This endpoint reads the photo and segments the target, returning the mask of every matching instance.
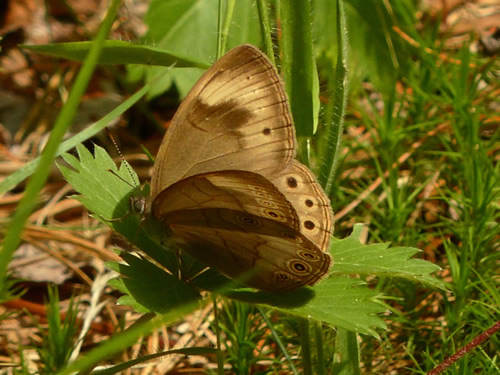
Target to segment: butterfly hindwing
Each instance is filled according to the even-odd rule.
[[[262,176],[248,171],[223,171],[192,176],[181,181],[164,190],[153,203],[152,213],[168,230],[172,239],[189,254],[231,278],[245,277],[245,283],[256,288],[276,291],[292,289],[300,286],[312,284],[325,275],[330,265],[330,258],[300,233],[298,217],[293,207],[272,183]]]
[[[333,228],[333,213],[330,205],[330,201],[316,180],[313,174],[303,165],[293,159],[284,170],[277,173],[270,180],[285,196],[293,205],[299,219],[300,232],[318,246],[323,251],[327,253]]]

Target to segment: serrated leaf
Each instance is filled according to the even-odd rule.
[[[117,305],[129,306],[133,308],[136,312],[141,314],[145,314],[150,312],[150,310],[139,303],[135,298],[130,295],[128,290],[125,285],[122,278],[117,278],[109,281],[108,283],[110,286],[123,293],[123,295],[117,299]],[[117,266],[117,272],[119,272],[119,268]],[[115,264],[118,265],[118,263]]]
[[[95,146],[95,158],[83,145],[78,145],[77,150],[79,161],[73,156],[68,154],[63,154],[63,158],[73,169],[68,168],[63,165],[59,165],[60,170],[67,181],[82,195],[78,199],[90,210],[94,213],[107,220],[122,216],[128,211],[128,202],[121,201],[124,197],[129,195],[134,189],[132,177],[129,172],[122,168],[119,171],[111,158],[106,154],[102,148]],[[126,181],[131,184],[129,185],[108,171],[113,171]]]
[[[144,222],[139,215],[133,214],[130,204],[130,197],[136,195],[143,195],[136,186],[138,178],[131,168],[123,165],[118,169],[113,161],[101,147],[94,146],[95,157],[83,146],[79,145],[77,149],[79,160],[68,154],[64,154],[63,158],[70,164],[71,168],[59,165],[61,171],[66,179],[81,195],[74,197],[80,201],[103,222],[125,237],[129,242],[141,249],[145,249],[148,255],[170,270],[175,271],[177,262],[175,254],[165,251],[164,247],[158,243],[158,239],[151,236],[157,230],[148,222]]]
[[[385,328],[385,323],[376,315],[387,310],[376,298],[378,293],[368,288],[364,282],[358,279],[341,276],[332,276],[310,288],[302,288],[285,293],[252,292],[248,291],[234,291],[226,294],[226,296],[245,302],[262,304],[271,306],[289,314],[296,315],[304,318],[318,320],[332,325],[379,337],[373,327]]]
[[[389,243],[363,245],[359,240],[359,233],[362,225],[358,225],[350,236],[341,240],[335,240],[329,248],[334,260],[333,274],[350,274],[377,275],[386,277],[401,278],[413,281],[417,281],[434,287],[438,287],[444,289],[443,283],[429,274],[440,270],[440,267],[430,262],[424,260],[409,258],[421,250],[416,248],[408,247],[389,247]]]
[[[177,307],[196,300],[200,298],[199,293],[193,287],[161,269],[141,257],[122,252],[121,257],[125,260],[126,264],[118,264],[120,274],[123,275],[123,282],[127,289],[137,302],[151,311],[163,314],[172,311]]]

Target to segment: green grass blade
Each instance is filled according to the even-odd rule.
[[[135,64],[165,66],[188,67],[208,68],[210,65],[205,62],[189,57],[180,55],[178,52],[169,51],[162,48],[142,45],[136,45],[128,42],[115,40],[104,40],[101,53],[97,61],[100,64]],[[93,41],[81,41],[83,42],[57,43],[41,45],[22,45],[21,47],[35,52],[55,57],[78,61],[84,61],[92,46]]]
[[[168,355],[177,354],[181,354],[187,356],[194,355],[192,356],[212,355],[216,353],[216,349],[210,348],[196,347],[187,348],[175,349],[152,354],[150,355],[140,357],[111,367],[104,370],[100,370],[92,372],[92,375],[110,375],[115,374],[128,369],[134,366],[151,360],[157,358]]]
[[[346,25],[344,8],[342,0],[338,0],[337,5],[337,20],[336,24],[338,41],[337,42],[337,58],[335,70],[332,70],[329,79],[329,104],[327,108],[326,129],[326,136],[323,142],[324,146],[322,152],[322,161],[319,176],[319,182],[325,189],[327,196],[331,193],[336,164],[338,159],[343,125],[343,120],[346,110],[348,91],[348,70],[347,66],[348,52],[347,48],[348,42],[348,37]]]
[[[279,334],[274,327],[274,326],[270,320],[266,315],[264,309],[258,305],[258,309],[262,317],[270,331],[278,346],[285,357],[290,367],[290,369],[294,375],[298,375],[299,373],[294,365],[293,360],[290,354],[285,345],[281,339]]]
[[[60,301],[58,292],[56,286],[49,286],[48,290],[47,317],[48,327],[43,330],[42,341],[42,347],[37,349],[43,369],[40,373],[45,374],[51,374],[57,372],[58,370],[66,367],[75,348],[78,337],[78,326],[76,323],[79,307],[79,302],[75,300],[72,296],[68,308],[63,319],[61,319],[62,312],[60,306]]]

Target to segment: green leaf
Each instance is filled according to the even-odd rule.
[[[143,221],[140,215],[133,213],[130,203],[132,197],[144,196],[146,191],[140,191],[137,187],[138,178],[131,168],[124,164],[118,169],[107,153],[100,147],[94,146],[94,156],[82,145],[78,145],[77,150],[79,159],[69,154],[64,154],[63,157],[69,166],[59,165],[60,170],[65,178],[75,189],[80,195],[75,197],[98,218],[140,249],[146,249],[149,256],[173,272],[177,272],[177,259],[175,253],[166,251],[160,243],[162,238],[161,233],[152,221]]]
[[[211,64],[188,57],[183,56],[177,53],[164,49],[142,45],[136,45],[124,41],[110,40],[105,40],[102,51],[98,61],[99,64],[137,64],[167,66],[208,68]],[[83,61],[91,47],[92,42],[84,41],[83,42],[61,43],[38,45],[23,45],[20,47],[36,52],[55,57],[79,61]]]
[[[76,198],[83,204],[94,213],[107,220],[121,217],[126,214],[129,210],[128,202],[123,201],[123,197],[131,194],[134,190],[134,184],[139,180],[133,178],[128,169],[124,167],[118,169],[113,161],[105,151],[99,147],[95,147],[95,158],[83,145],[77,145],[77,151],[79,156],[79,160],[71,154],[63,154],[63,158],[71,168],[59,164],[59,167],[66,180],[82,195]],[[129,183],[128,184],[118,178],[109,171],[112,171]]]
[[[394,247],[390,248],[388,243],[364,245],[360,243],[359,238],[362,225],[358,223],[350,237],[340,240],[335,240],[330,247],[330,252],[334,259],[333,274],[350,274],[377,275],[386,277],[401,278],[426,284],[430,286],[445,289],[443,283],[429,274],[440,270],[440,267],[430,262],[419,259],[409,258],[421,250],[410,247]]]
[[[144,20],[149,29],[144,38],[147,42],[161,48],[167,48],[172,51],[177,51],[204,61],[211,60],[216,56],[218,34],[212,30],[217,30],[219,0],[176,0],[170,1],[152,0]],[[257,11],[253,0],[240,0],[236,2],[231,21],[231,26],[228,36],[228,48],[245,43],[250,43],[256,45],[260,44],[260,34]]]
[[[408,44],[394,31],[393,27],[406,28],[414,29],[418,21],[414,19],[417,9],[412,12],[404,13],[399,13],[399,2],[394,2],[394,8],[387,7],[385,3],[378,0],[352,0],[345,3],[347,18],[347,25],[350,31],[350,70],[355,77],[352,81],[363,81],[367,76],[377,89],[387,93],[391,92],[395,81],[411,62],[411,56],[408,52]],[[403,2],[407,5],[412,2]],[[415,34],[419,34],[415,29]]]
[[[199,294],[193,287],[161,269],[142,257],[123,252],[122,251],[121,256],[127,264],[118,264],[119,271],[123,278],[123,282],[129,292],[139,304],[145,307],[150,311],[162,314],[175,310],[176,307],[184,305],[186,302],[193,301],[200,298]]]
[[[387,310],[381,303],[376,301],[378,293],[368,288],[362,280],[343,276],[332,276],[311,287],[298,289],[284,293],[253,292],[245,291],[234,291],[226,294],[226,296],[245,302],[263,304],[276,308],[284,312],[305,318],[321,321],[350,330],[372,335],[377,337],[377,333],[372,327],[385,328],[384,322],[376,315]]]
[[[141,314],[146,314],[151,312],[151,310],[140,304],[134,297],[130,295],[128,290],[124,282],[124,278],[118,277],[109,281],[108,283],[110,286],[123,293],[123,295],[117,299],[117,305],[129,306],[133,308],[137,312]],[[119,272],[119,263],[111,262],[107,263],[108,268],[114,269],[117,272]]]

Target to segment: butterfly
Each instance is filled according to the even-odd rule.
[[[248,286],[273,292],[290,290],[315,283],[327,275],[332,262],[328,249],[333,227],[332,211],[329,200],[309,169],[294,159],[296,148],[295,130],[285,90],[277,70],[261,51],[250,45],[241,45],[231,50],[215,63],[197,82],[179,107],[161,144],[152,172],[151,194],[146,203],[146,213],[157,220],[173,243],[191,256],[231,278],[240,279]]]

